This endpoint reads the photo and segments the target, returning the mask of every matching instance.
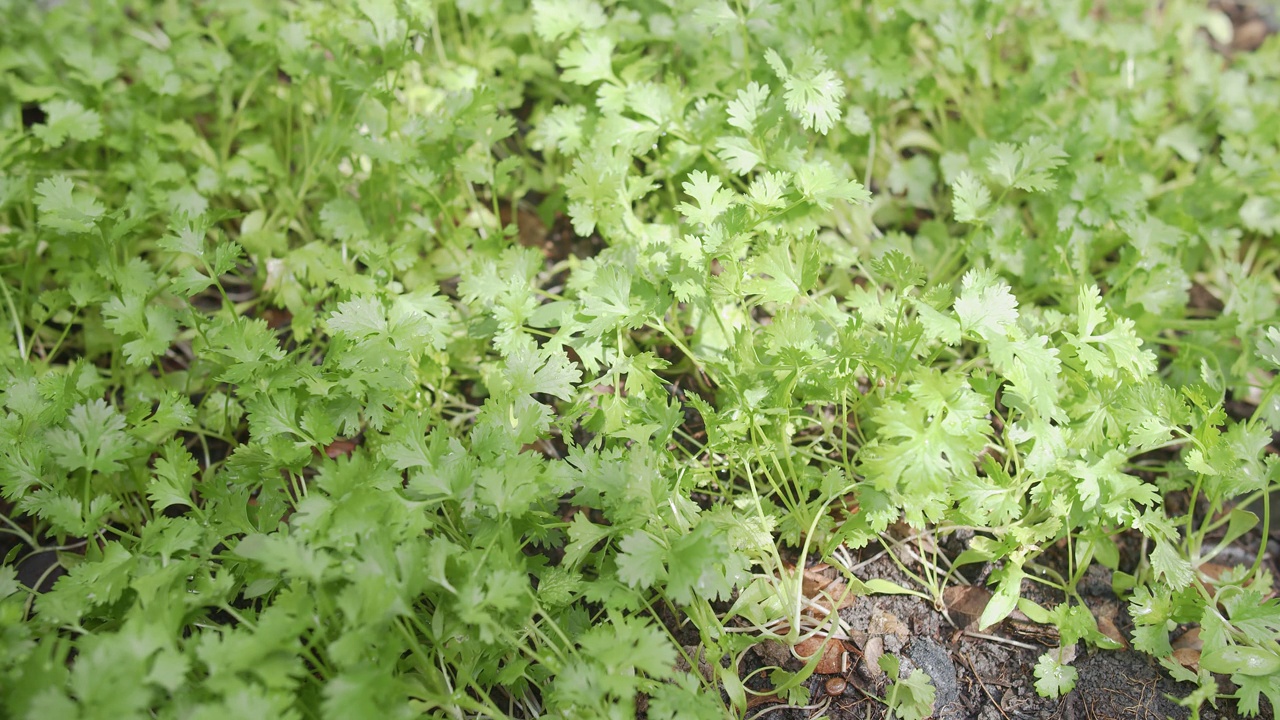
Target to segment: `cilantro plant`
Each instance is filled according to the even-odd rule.
[[[0,709],[11,718],[252,717],[736,717],[764,692],[803,706],[821,656],[796,650],[840,632],[840,617],[806,592],[803,565],[883,544],[914,586],[845,573],[846,594],[908,592],[934,599],[970,565],[993,570],[984,628],[1014,612],[1057,627],[1062,644],[1039,659],[1036,687],[1047,696],[1072,690],[1074,645],[1113,648],[1076,588],[1092,566],[1107,568],[1134,621],[1132,643],[1189,686],[1187,706],[1230,699],[1248,716],[1280,703],[1280,614],[1264,552],[1280,473],[1272,441],[1280,422],[1280,124],[1280,45],[1225,59],[1208,42],[1223,20],[1195,1],[1082,3],[504,0],[204,3],[0,0],[0,320]],[[935,697],[926,675],[884,655],[888,706],[900,717],[926,717]],[[771,668],[769,691],[740,671],[746,649],[768,640],[791,649],[802,670]],[[1204,646],[1194,667],[1175,658],[1170,633],[1197,625]],[[960,532],[973,539],[952,558],[922,540]],[[1022,596],[1031,582],[1054,588],[1065,601],[1048,609]],[[1244,562],[1230,551],[1246,539],[1260,548]]]
[[[879,667],[887,673],[890,679],[886,702],[893,717],[905,720],[920,720],[931,716],[935,699],[935,690],[923,670],[914,669],[908,677],[899,679],[900,661],[895,655],[883,655],[878,662]]]

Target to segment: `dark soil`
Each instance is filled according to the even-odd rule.
[[[806,720],[820,716],[837,720],[878,720],[888,717],[885,705],[875,699],[885,697],[885,677],[867,663],[861,653],[876,642],[901,659],[904,674],[918,667],[931,677],[936,691],[934,718],[949,720],[1184,720],[1191,714],[1175,702],[1195,690],[1193,686],[1174,682],[1152,657],[1130,649],[1116,651],[1087,649],[1082,642],[1073,665],[1079,674],[1076,689],[1059,699],[1045,699],[1035,691],[1033,669],[1041,653],[1058,644],[1052,630],[1012,618],[980,634],[960,625],[931,602],[912,596],[860,596],[839,614],[852,626],[849,672],[838,675],[814,675],[808,683],[811,699],[809,708],[790,708],[759,701],[747,715],[769,710],[763,717],[773,720]],[[1111,591],[1110,572],[1096,566],[1080,585],[1080,591],[1094,617],[1110,619],[1127,641],[1133,628],[1123,602]],[[886,556],[858,570],[862,578],[880,577],[913,587]],[[1048,607],[1061,601],[1061,596],[1030,580],[1024,582],[1022,595]],[[1240,717],[1229,700],[1216,709],[1205,705],[1200,716],[1206,720],[1233,720]],[[745,674],[776,663],[752,650],[740,670]],[[844,681],[843,692],[833,697],[827,690],[835,676]],[[767,688],[763,673],[750,685],[759,691]],[[1260,717],[1275,717],[1264,699]]]

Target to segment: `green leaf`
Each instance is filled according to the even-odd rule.
[[[47,439],[59,465],[67,471],[85,470],[89,472],[110,473],[123,469],[122,461],[134,456],[136,442],[124,432],[126,426],[124,417],[115,409],[102,400],[94,400],[88,403],[78,404],[71,409],[65,427],[50,430]]]
[[[1273,237],[1280,232],[1280,204],[1275,198],[1258,196],[1247,198],[1240,208],[1239,217],[1242,224],[1246,227],[1268,237]]]
[[[841,104],[845,94],[843,82],[833,71],[825,68],[826,58],[820,50],[810,50],[802,56],[790,72],[776,51],[769,49],[766,53],[766,61],[783,82],[786,109],[799,119],[805,128],[815,130],[824,135],[841,119]]]
[[[1054,657],[1055,653],[1051,651],[1041,655],[1034,669],[1034,674],[1037,679],[1035,686],[1038,694],[1043,697],[1056,698],[1071,691],[1075,686],[1078,676],[1075,668],[1060,662]]]
[[[0,565],[0,601],[18,592],[22,587],[17,578],[17,572],[15,567],[7,564]]]
[[[1275,650],[1241,645],[1229,645],[1221,647],[1206,647],[1200,658],[1200,666],[1210,672],[1226,674],[1235,674],[1253,677],[1261,677],[1274,675],[1280,672],[1280,655]]]
[[[73,100],[54,100],[42,104],[42,109],[47,115],[46,122],[32,126],[32,131],[44,144],[46,148],[57,148],[64,144],[67,138],[83,142],[92,141],[102,135],[101,117],[97,112],[85,109],[81,104]]]
[[[812,247],[805,244],[793,248],[799,257],[793,257],[792,249],[784,243],[772,246],[749,263],[749,267],[754,276],[746,283],[745,288],[748,292],[759,294],[762,302],[788,303],[812,289],[817,283],[820,264]]]
[[[724,601],[730,600],[736,586],[747,578],[748,561],[740,554],[730,550],[723,535],[715,531],[709,522],[704,521],[672,543],[668,556],[668,578],[667,593],[676,602],[685,605],[693,604],[696,598]]]
[[[1257,340],[1257,350],[1259,357],[1274,369],[1280,369],[1280,327],[1273,326],[1268,328]]]
[[[1275,637],[1280,635],[1280,599],[1273,598],[1265,600],[1263,594],[1257,589],[1252,587],[1224,597],[1222,602],[1230,616],[1231,624],[1253,638]]]
[[[147,490],[147,495],[155,511],[160,512],[174,505],[194,507],[191,495],[195,476],[199,468],[192,456],[173,439],[161,448],[161,457],[156,459],[154,476]]]
[[[988,340],[1005,336],[1018,318],[1018,303],[1010,291],[1009,286],[989,273],[971,269],[963,276],[961,293],[955,302],[955,309],[963,331],[972,332]]]
[[[753,81],[744,88],[739,90],[735,99],[727,103],[728,123],[748,135],[755,133],[757,120],[764,111],[766,103],[769,97],[769,87]]]
[[[384,48],[402,39],[404,31],[404,26],[399,20],[396,4],[391,0],[356,0],[356,6],[359,11],[368,21],[378,46]]]
[[[904,291],[909,288],[920,285],[924,282],[927,276],[927,270],[910,256],[899,250],[894,249],[886,252],[871,262],[871,268],[878,278],[897,289]]]
[[[900,662],[897,656],[892,654],[887,653],[880,656],[877,662],[879,668],[885,672],[891,680],[896,680],[900,673]]]
[[[1060,145],[1045,138],[1032,137],[1028,142],[1016,146],[1009,143],[995,143],[986,163],[989,171],[1001,184],[1032,192],[1042,192],[1053,189],[1057,185],[1051,173],[1064,163],[1066,156]]]
[[[597,34],[583,35],[579,40],[561,50],[556,61],[564,70],[562,76],[566,81],[581,85],[590,85],[596,82],[613,78],[612,57],[615,45],[609,36]]]
[[[887,654],[880,659],[891,658],[891,662],[881,662],[880,666],[889,676],[891,682],[886,700],[889,707],[895,716],[907,720],[923,720],[933,715],[936,698],[936,690],[929,676],[921,669],[914,669],[907,678],[898,679],[899,665],[896,658]]]
[[[682,186],[685,192],[693,198],[697,204],[682,203],[675,208],[692,223],[709,226],[735,203],[736,195],[732,190],[723,188],[720,179],[701,171],[696,171],[689,174],[689,178]]]
[[[1116,378],[1122,371],[1138,381],[1156,373],[1155,355],[1150,351],[1142,349],[1141,342],[1135,333],[1133,320],[1126,318],[1117,318],[1107,332],[1098,332],[1107,319],[1107,312],[1101,306],[1100,292],[1096,286],[1081,287],[1078,294],[1077,315],[1077,334],[1067,333],[1067,338],[1078,354],[1088,372],[1097,378]]]
[[[879,578],[872,578],[861,582],[867,593],[886,595],[898,595],[913,594],[912,591],[905,588],[893,582]]]
[[[852,205],[866,205],[871,203],[871,195],[856,178],[841,178],[830,164],[823,162],[810,162],[803,165],[796,171],[794,182],[802,197],[807,201],[813,203],[824,210],[830,210],[834,201],[838,201]]]
[[[531,147],[541,150],[555,150],[562,153],[572,153],[581,149],[583,138],[583,127],[586,116],[586,108],[579,106],[566,106],[560,105],[550,109],[538,124],[536,132],[530,135]]]
[[[56,175],[41,182],[36,188],[37,199],[36,204],[40,211],[40,225],[64,232],[81,234],[93,231],[106,209],[94,199],[81,192],[75,191],[72,181],[64,175]]]
[[[330,318],[328,324],[331,331],[337,333],[344,333],[357,338],[363,338],[373,335],[386,335],[389,327],[385,311],[379,301],[371,297],[362,297],[339,303],[338,308]]]
[[[1189,560],[1181,556],[1174,545],[1168,542],[1157,542],[1151,556],[1152,569],[1172,588],[1176,590],[1189,586],[1194,578],[1194,571]]]
[[[785,204],[785,195],[787,191],[790,176],[784,173],[761,172],[755,177],[748,188],[747,199],[760,210],[782,208]]]
[[[1017,605],[1020,598],[1021,583],[1026,574],[1019,565],[1008,565],[992,575],[997,584],[997,589],[989,600],[978,621],[978,626],[980,630],[986,629],[1006,618]]]
[[[594,31],[604,26],[607,19],[600,5],[592,0],[534,0],[532,4],[534,29],[538,36],[544,40],[552,42],[571,36],[581,31]]]
[[[234,550],[235,554],[259,564],[268,572],[281,574],[287,577],[302,579],[318,586],[323,580],[328,569],[332,563],[328,552],[311,546],[292,536],[275,534],[268,535],[256,534],[246,536],[236,546]]]
[[[581,371],[568,357],[562,349],[557,349],[540,352],[527,349],[513,354],[508,360],[505,374],[512,394],[520,395],[548,394],[564,400],[571,400],[576,389],[575,385],[581,377]]]
[[[978,223],[983,221],[986,212],[992,200],[991,192],[975,175],[968,171],[963,171],[952,184],[953,196],[953,210],[957,221],[967,223]]]
[[[189,220],[186,222],[171,226],[168,233],[157,242],[158,246],[173,252],[188,254],[194,257],[203,257],[205,250],[205,237],[208,229],[201,223]]]
[[[576,568],[591,551],[592,547],[610,534],[610,527],[592,524],[583,512],[574,515],[567,532],[569,541],[565,546],[565,553],[564,564],[570,568]]]
[[[322,228],[335,239],[342,241],[356,240],[366,238],[369,232],[359,207],[350,197],[339,197],[331,200],[322,208],[319,215]]]
[[[648,533],[641,530],[634,530],[619,541],[618,576],[622,581],[635,588],[649,588],[667,577],[665,565],[666,552]]]
[[[534,382],[538,392],[548,394],[564,400],[571,400],[575,391],[575,386],[581,377],[581,370],[568,357],[564,350],[556,350],[548,353],[545,364],[535,372]]]
[[[716,142],[717,154],[720,158],[731,171],[739,175],[748,175],[759,165],[763,162],[764,158],[748,139],[738,137],[727,136],[718,138]]]

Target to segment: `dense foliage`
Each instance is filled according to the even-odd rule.
[[[749,694],[734,662],[754,642],[827,637],[839,618],[814,611],[796,565],[809,556],[839,567],[849,548],[972,531],[962,555],[902,564],[912,587],[846,573],[850,591],[940,594],[964,566],[988,562],[994,594],[980,621],[988,627],[1015,610],[1058,627],[1063,645],[1116,646],[1080,608],[1076,585],[1091,565],[1107,566],[1137,625],[1131,641],[1187,684],[1189,707],[1230,694],[1246,714],[1280,699],[1280,609],[1261,559],[1218,574],[1203,568],[1258,522],[1244,507],[1280,482],[1268,445],[1280,423],[1280,243],[1280,44],[1226,59],[1209,42],[1231,28],[1198,2],[988,2],[984,0],[599,0],[69,1],[49,11],[27,0],[0,1],[0,269],[4,290],[0,347],[0,714],[15,718],[635,717],[718,717],[744,714]],[[932,691],[917,670],[883,697],[902,718],[927,714]],[[1076,675],[1065,652],[1047,651],[1036,670],[1045,695],[1070,691]],[[677,669],[680,623],[697,630],[711,677]],[[772,691],[803,705],[817,656],[801,672],[773,671]],[[1194,665],[1174,659],[1170,631],[1198,624],[1204,649]],[[1019,598],[1027,582],[1055,587],[1066,601],[1049,608]],[[1143,536],[1139,558],[1123,559],[1113,538],[1124,532]],[[1065,572],[1041,560],[1052,550],[1066,556]]]

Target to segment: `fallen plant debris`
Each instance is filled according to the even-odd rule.
[[[1251,2],[987,2],[983,0],[508,0],[80,1],[0,3],[0,683],[0,718],[852,718],[1271,717],[1280,698],[1280,627],[1273,497],[1280,487],[1280,53],[1273,7]]]

